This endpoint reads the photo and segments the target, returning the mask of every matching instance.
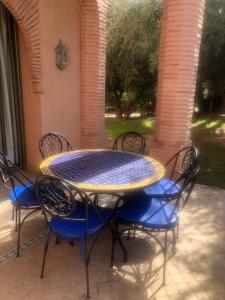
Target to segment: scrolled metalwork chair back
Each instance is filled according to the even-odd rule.
[[[189,200],[195,184],[200,169],[198,165],[197,165],[192,169],[186,170],[179,178],[176,183],[180,185],[180,189],[178,193],[174,195],[169,194],[165,194],[158,199],[159,203],[161,203],[161,207],[163,211],[165,208],[165,215],[167,215],[167,221],[171,221],[177,218],[177,213],[182,211],[184,207],[185,207]],[[166,207],[172,203],[174,208],[175,209],[171,209],[170,213],[166,212]]]
[[[12,190],[11,183],[10,184],[10,179],[6,171],[7,168],[4,163],[2,159],[0,159],[0,179],[4,187],[9,190]]]
[[[53,155],[64,152],[65,151],[72,151],[72,147],[68,140],[63,136],[57,133],[50,132],[41,137],[41,138],[39,142],[39,149],[43,160]]]
[[[185,170],[181,175],[177,181],[177,182],[180,186],[181,187],[179,192],[175,198],[176,204],[179,208],[180,210],[184,208],[184,207],[187,203],[193,190],[194,186],[196,182],[196,179],[199,173],[200,169],[198,162],[196,162],[196,164],[192,166],[192,167]]]
[[[15,198],[16,199],[17,199],[17,195],[15,191],[16,186],[20,185],[22,186],[28,191],[32,194],[34,194],[33,190],[29,188],[29,186],[34,184],[31,179],[30,179],[14,164],[12,162],[4,153],[0,152],[0,178],[5,188],[9,190],[14,192]]]
[[[87,297],[88,299],[90,294],[89,289],[89,273],[88,268],[92,251],[97,240],[101,229],[100,223],[101,221],[103,226],[105,223],[92,202],[84,192],[67,182],[51,176],[39,176],[36,182],[36,194],[42,205],[42,208],[45,215],[48,226],[48,230],[46,236],[43,259],[41,273],[41,279],[44,275],[45,264],[48,247],[50,236],[52,232],[59,238],[65,239],[71,242],[80,240],[80,255],[85,265]],[[97,222],[92,212],[89,216],[89,209],[91,206],[95,209],[96,215],[100,222]],[[88,238],[92,236],[93,239],[89,248],[87,242]],[[50,221],[48,218],[50,214]]]
[[[76,209],[77,205],[77,201],[81,202],[87,206],[89,201],[87,195],[83,192],[77,188],[57,178],[50,176],[41,176],[37,179],[36,186],[36,191],[38,198],[40,201],[44,210],[52,216],[56,216],[62,218],[66,218],[66,219],[70,218],[73,213]],[[81,219],[84,221],[88,218],[88,213],[87,211],[85,219]]]
[[[144,154],[145,148],[145,140],[143,136],[139,133],[134,131],[129,131],[131,132],[126,132],[117,137],[115,141],[112,149],[115,150],[120,150],[128,152],[131,152],[139,154]]]
[[[181,149],[169,160],[165,166],[168,167],[169,171],[169,176],[171,179],[174,178],[178,178],[183,175],[187,175],[189,171],[194,170],[198,164],[198,151],[196,147],[194,146],[190,146]]]

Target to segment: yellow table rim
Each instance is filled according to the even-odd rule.
[[[49,167],[50,163],[56,159],[66,154],[80,152],[99,152],[103,151],[116,152],[126,153],[132,155],[141,157],[145,159],[155,166],[156,174],[146,179],[135,182],[129,184],[125,184],[117,185],[119,184],[105,185],[89,184],[81,182],[75,182],[56,176],[58,177],[70,183],[71,184],[76,186],[82,190],[92,192],[121,192],[141,189],[145,187],[149,186],[155,183],[161,179],[165,174],[165,169],[161,163],[151,157],[138,154],[129,152],[113,150],[101,149],[87,149],[83,150],[77,150],[68,152],[64,152],[59,154],[54,155],[48,158],[41,163],[40,168],[42,174],[45,175],[55,176],[50,170]]]

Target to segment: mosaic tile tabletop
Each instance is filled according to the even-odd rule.
[[[41,166],[41,170],[43,174],[55,176],[70,182],[85,190],[92,191],[117,191],[137,189],[151,184],[161,179],[164,174],[164,167],[156,161],[148,157],[125,152],[104,150],[80,150],[56,155],[44,161]]]

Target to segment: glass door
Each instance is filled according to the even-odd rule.
[[[19,51],[18,32],[17,24],[10,12],[0,3],[0,151],[8,155],[9,158],[16,164],[21,167],[25,167],[25,142],[24,131],[23,110],[23,106],[21,84],[20,55]]]

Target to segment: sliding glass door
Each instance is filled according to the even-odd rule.
[[[13,162],[21,167],[25,167],[25,142],[24,131],[23,110],[23,106],[21,84],[20,59],[18,37],[18,30],[16,22],[7,9],[0,3],[0,151],[4,152]]]

